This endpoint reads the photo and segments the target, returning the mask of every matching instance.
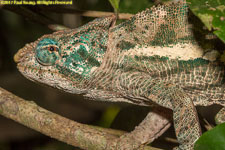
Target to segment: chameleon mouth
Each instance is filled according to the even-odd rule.
[[[79,88],[80,84],[79,86],[80,83],[74,80],[71,82],[70,78],[64,75],[59,73],[57,70],[45,69],[39,66],[34,66],[30,64],[25,64],[22,60],[22,62],[17,64],[17,67],[22,74],[28,79],[37,83],[45,85],[47,84],[49,87],[53,87],[67,92],[70,93],[83,94],[88,92],[87,89],[83,88]],[[22,59],[23,61],[23,58]]]

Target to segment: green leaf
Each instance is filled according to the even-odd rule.
[[[109,0],[109,1],[114,9],[115,12],[117,13],[119,9],[119,4],[120,0]]]
[[[208,29],[209,31],[213,30],[213,33],[216,35],[225,43],[225,0],[187,0],[189,6],[193,13],[200,18],[200,19],[205,25]]]
[[[224,123],[222,124],[221,124],[217,126],[209,131],[206,132],[199,138],[195,144],[194,149],[195,150],[225,150],[225,123]]]

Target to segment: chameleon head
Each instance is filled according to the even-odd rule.
[[[74,93],[86,93],[88,86],[88,81],[90,80],[92,72],[99,67],[101,63],[107,47],[108,31],[110,25],[114,18],[101,18],[93,21],[77,29],[63,31],[59,31],[49,35],[45,35],[33,43],[27,44],[24,48],[20,49],[14,57],[15,62],[17,62],[17,66],[20,72],[26,77],[31,80],[46,84],[63,90],[67,92]]]
[[[84,88],[81,88],[80,85],[86,80],[88,73],[86,73],[86,76],[82,76],[83,72],[78,69],[86,66],[84,64],[78,66],[79,61],[80,60],[76,61],[77,58],[69,57],[70,53],[66,50],[63,49],[61,44],[55,38],[45,37],[41,38],[37,41],[26,45],[24,48],[20,49],[14,57],[15,62],[17,62],[17,66],[20,72],[28,79],[55,87],[71,93],[83,93]],[[66,52],[69,55],[65,55]],[[74,66],[77,65],[77,68]]]

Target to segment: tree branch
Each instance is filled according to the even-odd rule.
[[[35,7],[35,9],[34,10],[26,7],[24,6],[13,6],[13,7],[9,5],[0,5],[0,9],[1,8],[11,11],[20,15],[30,20],[44,25],[48,25],[48,26],[51,30],[56,31],[62,30],[69,29],[68,27],[58,24],[55,20],[48,17],[44,14],[50,13],[48,12],[58,13],[62,14],[63,13],[81,15],[79,16],[94,17],[103,17],[110,16],[114,14],[113,12],[94,11],[86,11],[73,9],[69,8],[59,7],[58,6],[52,7],[45,7],[41,6]],[[125,13],[119,13],[117,19],[128,19],[133,16],[133,14]]]
[[[113,12],[109,12],[97,11],[87,11],[79,10],[68,8],[63,8],[57,9],[50,7],[40,7],[40,10],[46,12],[63,13],[67,13],[74,14],[87,17],[103,17],[110,16],[116,13]],[[118,19],[128,19],[133,16],[133,14],[125,13],[118,13]]]
[[[79,147],[83,149],[91,149],[100,150],[107,149],[110,144],[116,145],[111,141],[116,141],[116,139],[125,132],[111,129],[107,129],[78,123],[58,115],[40,107],[33,102],[24,100],[1,88],[0,89],[0,114],[6,117],[26,126],[58,140],[74,146]],[[159,150],[161,149],[145,146],[145,150]]]
[[[32,10],[24,6],[20,5],[10,6],[12,5],[3,5],[2,8],[10,11],[20,15],[24,17],[25,18],[30,20],[44,25],[53,24],[57,24],[59,23],[54,20],[50,18],[45,15],[43,15],[39,13],[35,12]]]

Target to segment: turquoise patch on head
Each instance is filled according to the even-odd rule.
[[[44,65],[54,65],[57,59],[58,61],[59,57],[60,51],[58,44],[55,40],[48,38],[44,38],[46,39],[41,40],[37,45],[35,53],[37,61],[41,64]]]
[[[64,65],[65,67],[74,71],[74,73],[77,73],[83,76],[88,76],[88,74],[90,71],[91,67],[89,63],[90,62],[87,62],[89,57],[91,57],[87,50],[86,50],[85,46],[81,45],[80,44],[79,48],[72,52],[68,55],[62,57],[66,58]]]

